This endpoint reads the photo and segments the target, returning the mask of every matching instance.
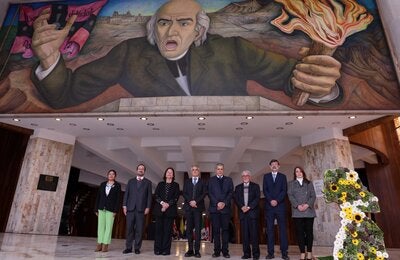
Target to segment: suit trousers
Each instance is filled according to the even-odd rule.
[[[313,238],[313,228],[314,218],[293,218],[295,226],[297,239],[298,241],[299,248],[301,253],[305,253],[306,251],[305,250],[307,249],[307,252],[312,252]]]
[[[248,216],[244,216],[244,217],[240,219],[242,238],[243,248],[243,252],[244,256],[249,257],[253,256],[253,258],[257,258],[260,256],[259,241],[259,233],[258,222],[259,220],[255,218],[251,218]]]
[[[135,251],[136,249],[140,249],[142,244],[142,236],[144,224],[144,212],[139,212],[136,210],[132,210],[134,211],[128,211],[126,217],[126,248],[128,249],[132,249],[133,241],[135,241],[134,247]]]
[[[286,219],[286,215],[285,211],[275,211],[270,209],[266,211],[266,215],[267,237],[267,245],[268,255],[274,255],[274,244],[275,240],[274,233],[274,223],[275,219],[277,219],[280,241],[280,248],[283,256],[288,254],[288,242],[287,238]]]
[[[222,251],[223,255],[229,253],[228,245],[229,241],[229,231],[230,215],[229,213],[225,214],[219,213],[211,213],[212,228],[214,247],[214,253],[218,254]],[[221,243],[221,232],[222,234],[222,246]]]
[[[157,216],[155,221],[155,233],[154,248],[154,252],[165,253],[170,254],[171,249],[172,235],[174,217],[158,216]]]
[[[200,248],[201,234],[201,224],[202,212],[198,210],[190,210],[185,212],[186,220],[186,234],[188,241],[188,249],[189,251],[194,249],[195,252],[199,252]],[[194,246],[193,248],[193,240],[195,241]],[[193,229],[195,230],[194,233],[194,237],[193,234]]]

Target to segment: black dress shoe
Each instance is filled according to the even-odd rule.
[[[185,254],[184,256],[187,257],[191,257],[195,254],[194,253],[192,250],[188,250]]]
[[[255,256],[257,257],[253,257],[253,260],[258,260],[259,258],[259,256]]]
[[[251,257],[246,256],[242,256],[241,259],[249,259]]]
[[[123,253],[123,254],[127,254],[132,253],[132,249],[128,249],[128,248],[124,250]]]
[[[159,251],[155,251],[154,254],[156,255],[160,255],[160,252]]]
[[[222,257],[226,258],[230,258],[230,254],[228,253],[226,253],[222,255],[224,256]]]
[[[274,259],[275,258],[274,255],[268,255],[264,258],[267,259]]]
[[[213,258],[220,257],[220,253],[213,253],[212,256]]]
[[[167,256],[165,255],[170,255],[170,253],[168,252],[162,252],[162,255]]]
[[[136,249],[134,250],[135,254],[140,254],[140,250],[138,249]]]
[[[199,258],[201,258],[201,256],[200,252],[196,252],[194,255],[194,257]]]
[[[283,254],[282,259],[286,260],[290,260],[289,256],[288,255],[284,255]]]

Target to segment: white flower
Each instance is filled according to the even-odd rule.
[[[370,201],[377,202],[378,202],[378,198],[375,196],[374,196],[370,198]]]
[[[377,257],[382,257],[383,255],[381,251],[377,251],[376,253]]]
[[[387,252],[383,252],[382,256],[385,258],[388,258],[389,256]]]

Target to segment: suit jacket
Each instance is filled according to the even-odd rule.
[[[314,204],[316,199],[316,196],[313,184],[311,182],[304,180],[302,185],[296,180],[291,180],[288,185],[288,196],[291,203],[292,209],[292,218],[311,218],[316,217],[316,213],[314,208]],[[306,211],[302,211],[298,210],[297,206],[305,203],[309,205]]]
[[[207,193],[207,185],[200,177],[197,182],[194,186],[191,177],[184,182],[183,191],[184,203],[184,208],[186,212],[193,211],[197,211],[201,212],[205,211],[205,206],[204,199]],[[198,208],[194,208],[189,205],[189,202],[193,200],[195,200]]]
[[[118,212],[120,205],[120,200],[121,186],[118,182],[114,182],[114,185],[112,186],[108,195],[107,196],[105,191],[107,182],[106,180],[105,182],[101,183],[98,191],[96,199],[95,208],[96,211],[105,209],[105,210],[116,213]]]
[[[222,189],[221,189],[218,178],[217,176],[214,176],[210,178],[208,186],[208,192],[210,200],[209,211],[211,213],[217,213],[230,214],[231,212],[231,202],[233,194],[233,183],[231,178],[226,176],[223,176]],[[224,202],[225,206],[222,210],[218,210],[217,207],[217,203],[220,202]]]
[[[64,61],[60,59],[54,70],[45,78],[39,82],[33,72],[32,80],[47,103],[54,108],[60,108],[79,104],[95,97],[111,86],[118,83],[135,97],[174,96],[186,96],[168,68],[165,58],[161,56],[157,46],[150,45],[144,37],[125,40],[112,48],[110,52],[103,57],[81,66],[74,71],[66,68]],[[208,35],[207,41],[199,47],[191,46],[190,51],[190,66],[188,78],[191,95],[206,96],[240,96],[247,95],[246,84],[247,80],[253,80],[270,89],[285,91],[289,96],[293,90],[290,84],[290,76],[296,61],[271,52],[267,52],[241,37],[231,37],[225,38],[218,35]]]
[[[272,173],[268,173],[264,175],[263,180],[263,192],[265,197],[266,205],[265,210],[268,211],[268,210],[285,211],[286,209],[285,200],[287,193],[287,179],[285,175],[279,172],[278,172],[274,183]],[[278,205],[274,207],[273,208],[270,204],[271,200],[276,200],[278,201]]]
[[[134,178],[130,179],[127,184],[123,202],[123,206],[126,206],[128,211],[136,210],[143,213],[146,208],[151,208],[152,198],[152,182],[146,178],[143,178],[140,185],[137,185],[138,180],[135,176]]]
[[[179,183],[173,182],[170,184],[172,185],[170,190],[167,195],[166,192],[166,183],[167,182],[163,181],[157,185],[155,192],[155,204],[153,208],[153,215],[156,216],[160,216],[164,214],[164,216],[169,217],[173,217],[177,216],[177,203],[180,193]],[[163,213],[161,210],[161,201],[167,202],[169,205],[168,209]]]
[[[239,215],[240,219],[242,219],[246,216],[250,217],[250,218],[254,219],[259,217],[259,212],[260,190],[260,186],[254,182],[250,182],[249,184],[248,199],[248,205],[251,209],[245,213],[240,209],[245,205],[244,198],[244,184],[242,183],[238,185],[235,187],[234,198],[239,210]]]

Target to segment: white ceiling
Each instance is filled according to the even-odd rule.
[[[260,181],[270,160],[277,157],[281,162],[281,169],[291,176],[294,165],[302,165],[302,140],[312,138],[318,140],[327,134],[378,118],[390,113],[390,111],[376,112],[319,112],[296,112],[296,114],[286,113],[253,113],[254,119],[246,119],[245,115],[228,115],[208,114],[203,121],[198,119],[200,112],[186,115],[158,114],[145,120],[140,119],[141,115],[121,116],[111,113],[105,114],[69,114],[57,115],[62,121],[55,121],[55,115],[18,115],[20,121],[16,122],[13,115],[0,115],[0,122],[33,129],[37,132],[41,130],[69,135],[77,139],[72,165],[81,169],[81,180],[89,183],[98,184],[104,177],[108,169],[116,169],[118,173],[118,180],[124,184],[135,174],[136,165],[140,162],[144,162],[148,168],[146,175],[155,184],[161,181],[165,168],[172,166],[177,172],[177,180],[182,185],[183,180],[182,173],[189,170],[192,164],[198,164],[203,172],[213,172],[216,162],[225,163],[225,174],[232,177],[236,185],[240,180],[240,172],[245,169],[253,171],[253,180]],[[373,162],[375,155],[366,149],[358,147],[353,152],[354,160]],[[295,117],[303,113],[304,118],[300,120]],[[355,119],[348,118],[352,114],[357,115]],[[99,121],[99,116],[105,120]]]

